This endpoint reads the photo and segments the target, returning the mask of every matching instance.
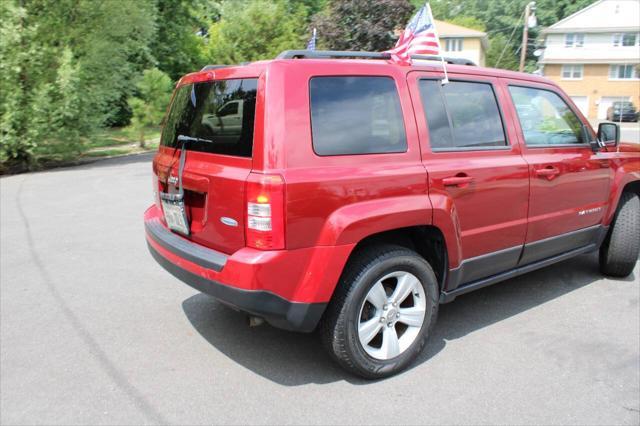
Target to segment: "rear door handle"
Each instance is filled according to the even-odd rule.
[[[560,174],[560,170],[557,168],[553,166],[548,166],[548,167],[541,169],[537,169],[535,170],[535,174],[539,177],[549,177],[547,178],[553,177]]]
[[[474,181],[474,178],[470,176],[455,176],[451,177],[443,178],[442,182],[444,186],[457,186],[462,187],[467,185]]]

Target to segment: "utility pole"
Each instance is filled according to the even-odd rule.
[[[524,16],[524,22],[522,43],[520,57],[519,71],[522,72],[524,71],[524,68],[527,50],[528,40],[528,30],[530,23],[530,14],[532,10],[535,10],[535,2],[533,1],[526,5]]]

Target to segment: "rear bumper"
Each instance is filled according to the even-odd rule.
[[[243,248],[229,255],[204,247],[169,231],[160,220],[159,210],[154,206],[145,212],[145,228],[148,247],[155,260],[174,276],[199,291],[211,295],[220,301],[237,309],[262,318],[276,327],[295,331],[310,332],[316,327],[332,294],[346,260],[353,246],[317,247],[294,250],[265,251]]]

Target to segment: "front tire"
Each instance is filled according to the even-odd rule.
[[[600,249],[599,256],[600,270],[604,274],[615,277],[625,277],[631,274],[636,263],[640,252],[640,198],[636,194],[628,192],[623,192],[621,196],[618,209],[612,225]]]
[[[375,379],[392,375],[406,368],[421,351],[436,321],[439,295],[437,280],[431,266],[415,252],[402,247],[390,245],[375,245],[359,250],[347,264],[320,326],[323,343],[333,358],[345,369],[364,378]]]

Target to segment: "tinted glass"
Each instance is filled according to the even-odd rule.
[[[442,149],[448,149],[454,147],[453,136],[449,123],[447,112],[441,92],[441,85],[439,81],[423,80],[420,83],[420,91],[426,117],[428,124],[430,145],[433,150]]]
[[[177,137],[181,135],[205,139],[208,141],[194,142],[186,142],[185,148],[189,150],[246,157],[250,157],[252,152],[257,84],[257,79],[236,79],[197,83],[181,86],[176,93],[164,127],[161,141],[162,145],[173,147],[180,146]]]
[[[540,89],[511,86],[509,88],[515,106],[525,139],[526,145],[557,145],[582,143],[581,128],[580,120],[559,95],[551,91]]]
[[[435,150],[444,150],[491,147],[503,147],[507,145],[502,121],[494,93],[491,84],[466,82],[450,82],[443,86],[440,81],[430,80],[420,80],[420,90],[429,129],[431,148]]]
[[[403,118],[396,86],[393,79],[386,77],[315,77],[310,80],[310,94],[313,149],[319,155],[339,155],[405,152],[407,148]]]

